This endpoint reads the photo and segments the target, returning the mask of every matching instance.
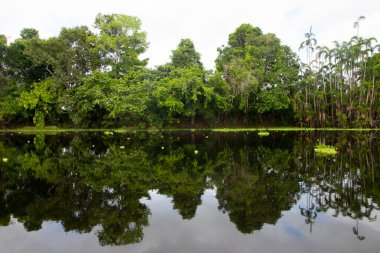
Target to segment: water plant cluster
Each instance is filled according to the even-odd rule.
[[[314,150],[317,154],[324,155],[336,155],[337,153],[337,149],[334,147],[329,145],[321,144],[317,144],[314,149]]]

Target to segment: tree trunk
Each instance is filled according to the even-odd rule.
[[[195,115],[192,115],[191,118],[191,128],[194,128],[195,122]]]

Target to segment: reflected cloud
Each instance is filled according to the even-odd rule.
[[[373,133],[351,134],[332,132],[319,133],[303,133],[271,134],[271,139],[266,140],[243,134],[210,133],[206,143],[201,133],[191,139],[184,133],[165,133],[164,138],[151,134],[142,135],[138,138],[132,134],[109,136],[105,138],[94,133],[86,133],[74,135],[36,136],[33,143],[25,141],[31,137],[0,135],[0,157],[10,157],[9,162],[1,164],[0,177],[0,244],[9,252],[27,250],[31,252],[58,252],[63,251],[80,252],[85,248],[95,252],[197,252],[231,252],[238,248],[243,252],[259,251],[274,252],[292,248],[296,252],[304,252],[311,248],[321,251],[348,252],[369,252],[378,247],[380,189],[379,146],[374,144]],[[316,156],[313,150],[315,141],[325,139],[335,142],[341,151],[334,159]],[[202,156],[194,155],[194,146],[189,141],[197,143],[197,149]],[[124,149],[119,149],[120,143],[129,143]]]

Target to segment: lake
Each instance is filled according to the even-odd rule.
[[[93,132],[45,134],[0,133],[0,253],[24,252],[33,253],[56,252],[192,252],[356,252],[379,252],[380,246],[380,144],[380,132],[301,131],[295,132],[270,132],[269,136],[258,136],[257,132],[224,133],[179,131],[175,132],[157,132],[113,133]],[[335,146],[339,150],[336,155],[325,156],[316,154],[313,147],[320,142]]]

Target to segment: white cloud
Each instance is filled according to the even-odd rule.
[[[201,53],[203,62],[207,68],[213,68],[217,53],[216,48],[226,43],[228,37],[241,23],[250,23],[255,26],[259,26],[265,33],[275,33],[284,43],[290,45],[296,52],[304,34],[312,24],[319,43],[330,45],[333,40],[346,40],[356,33],[352,26],[358,16],[364,15],[367,19],[362,22],[360,29],[363,36],[370,36],[380,39],[380,30],[377,26],[380,22],[380,1],[376,0],[349,1],[345,0],[320,0],[316,1],[286,0],[268,0],[264,1],[250,0],[236,0],[232,1],[220,0],[195,0],[191,1],[171,0],[95,0],[91,1],[75,0],[58,1],[46,0],[0,0],[0,34],[5,34],[12,40],[18,37],[20,30],[25,27],[33,27],[39,30],[42,37],[56,36],[59,32],[61,27],[70,27],[80,25],[87,25],[91,27],[97,13],[121,13],[139,17],[143,23],[143,29],[147,32],[150,46],[145,55],[150,59],[149,65],[153,66],[164,63],[169,60],[170,53],[176,46],[181,38],[189,38],[193,40],[197,50]]]

